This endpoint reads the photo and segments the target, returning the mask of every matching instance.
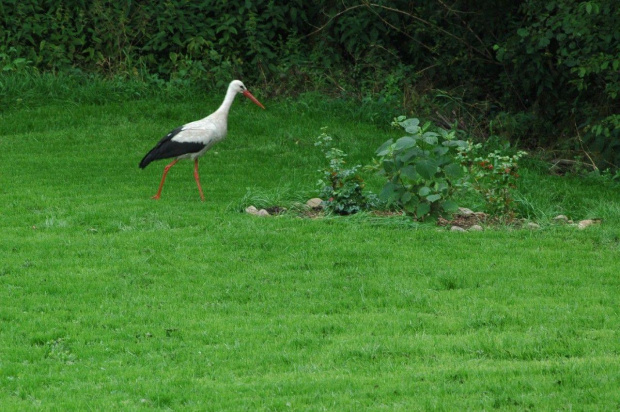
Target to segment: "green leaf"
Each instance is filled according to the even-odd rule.
[[[419,179],[419,175],[416,171],[414,166],[413,165],[409,165],[404,167],[401,169],[401,175],[411,180],[415,181]]]
[[[429,213],[430,211],[430,204],[428,203],[419,203],[416,209],[416,215],[419,217],[423,216]]]
[[[420,188],[418,192],[419,196],[424,197],[428,196],[431,192],[431,190],[429,187],[425,186],[421,188]]]
[[[416,118],[411,118],[403,121],[399,123],[405,130],[407,133],[416,134],[417,134],[420,128],[419,127],[419,120]]]
[[[440,205],[443,210],[450,213],[455,212],[458,210],[458,204],[453,201],[449,200],[444,200]]]
[[[539,48],[543,48],[549,45],[550,44],[550,40],[546,37],[543,37],[539,39],[538,46]]]
[[[391,203],[397,196],[398,195],[397,190],[398,189],[397,185],[396,185],[391,182],[387,182],[389,183],[386,183],[379,195],[380,199],[389,203]]]
[[[446,192],[449,188],[449,184],[444,180],[436,180],[435,186],[435,190],[438,192],[442,193]]]
[[[389,174],[394,173],[395,169],[395,165],[393,160],[385,160],[382,162],[382,166],[385,172]]]
[[[399,160],[400,160],[405,163],[409,162],[409,160],[422,154],[422,150],[421,150],[417,147],[415,147],[403,154],[404,155],[399,156]]]
[[[394,146],[394,150],[397,151],[406,150],[404,149],[409,149],[416,146],[417,142],[414,138],[409,136],[405,136],[397,140]]]
[[[390,149],[390,146],[394,143],[393,139],[389,139],[389,140],[382,144],[375,152],[377,156],[384,156],[389,153]]]
[[[394,165],[395,171],[399,170],[403,168],[405,164],[400,158],[401,157],[397,157],[395,160],[395,167]]]
[[[434,132],[425,132],[423,136],[423,140],[430,145],[436,145],[438,142],[438,134]]]
[[[529,34],[529,30],[525,28],[520,28],[517,30],[517,34],[521,37],[523,38],[528,36]]]
[[[404,210],[410,213],[415,213],[416,210],[419,204],[419,200],[415,199],[411,201],[410,202],[403,205]]]
[[[434,160],[430,159],[419,161],[416,166],[416,171],[425,179],[430,180],[436,174],[438,165]]]
[[[435,202],[441,199],[442,198],[441,194],[433,194],[426,197],[426,199],[431,203]]]
[[[463,140],[448,140],[448,141],[441,142],[443,146],[452,147],[456,147],[467,148],[468,144],[468,142]]]
[[[438,167],[442,168],[453,161],[453,157],[451,156],[445,155],[436,159],[438,166]]]
[[[450,148],[445,146],[438,146],[433,149],[433,152],[439,156],[442,156],[449,152]]]
[[[462,168],[459,164],[455,163],[447,164],[444,168],[445,175],[450,178],[455,179],[461,178],[463,174],[463,170]]]
[[[469,147],[469,142],[464,140],[455,140],[456,145],[461,148],[465,148],[464,149]]]

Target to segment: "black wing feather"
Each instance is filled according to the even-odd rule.
[[[179,156],[190,153],[196,153],[203,149],[205,145],[201,143],[183,142],[183,143],[172,141],[172,138],[182,131],[184,126],[180,126],[169,133],[156,144],[154,148],[149,151],[141,161],[139,165],[140,168],[144,168],[153,161],[163,159],[173,158]]]

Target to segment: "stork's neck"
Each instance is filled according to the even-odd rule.
[[[224,115],[227,116],[230,108],[237,94],[233,88],[229,87],[227,91],[226,95],[222,103],[216,112]]]

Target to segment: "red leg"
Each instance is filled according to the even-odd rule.
[[[195,159],[194,164],[195,162],[194,169],[194,175],[202,201],[205,201],[204,196],[199,179],[198,168],[198,159]]]
[[[176,159],[173,161],[164,168],[163,176],[162,177],[157,194],[152,197],[154,199],[159,199],[161,194],[166,177],[167,174],[170,168],[175,165],[178,161],[178,159]]]

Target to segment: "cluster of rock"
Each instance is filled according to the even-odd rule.
[[[601,219],[588,219],[582,220],[576,223],[572,220],[570,220],[567,216],[563,215],[559,215],[553,218],[554,223],[561,224],[566,224],[570,225],[575,226],[580,229],[584,229],[592,225],[601,223]]]
[[[259,216],[270,216],[271,214],[265,209],[264,208],[259,210],[255,206],[251,205],[245,209],[245,212],[252,215]]]
[[[483,212],[475,212],[467,208],[460,207],[457,212],[453,215],[451,220],[447,220],[441,217],[437,221],[438,225],[442,226],[449,227],[451,231],[459,232],[472,231],[483,231],[484,229],[482,225],[486,223],[498,224],[491,219],[489,215]],[[575,222],[564,215],[558,215],[551,220],[556,224],[564,224],[574,226],[580,229],[584,229],[594,224],[600,224],[602,219],[587,219]],[[262,217],[282,214],[288,210],[282,207],[276,206],[258,209],[252,205],[246,208],[245,212],[249,214]],[[303,210],[314,216],[320,213],[324,206],[323,200],[319,198],[311,198],[304,204],[297,204],[294,209]],[[518,221],[517,225],[523,228],[533,230],[540,229],[540,225],[533,222]]]
[[[460,232],[469,231],[482,231],[483,229],[482,225],[490,218],[485,212],[475,212],[467,208],[460,207],[457,212],[453,215],[451,220],[449,221],[441,217],[437,221],[438,225],[443,226],[449,226],[451,231],[456,231]]]
[[[276,206],[265,208],[258,209],[252,205],[246,208],[245,212],[249,214],[262,217],[269,216],[278,215],[284,213],[287,209],[282,207]],[[323,200],[319,198],[312,198],[307,201],[305,205],[300,204],[298,208],[303,209],[314,211],[319,211],[323,209]]]
[[[438,224],[442,226],[450,226],[450,230],[455,232],[476,231],[481,231],[484,229],[481,225],[489,219],[488,215],[482,212],[475,212],[466,208],[459,208],[458,212],[454,214],[453,218],[449,221],[439,217]],[[580,229],[584,229],[594,224],[600,224],[602,219],[588,219],[582,220],[576,223],[564,215],[558,215],[551,220],[556,224],[564,224],[574,226]],[[521,221],[518,225],[524,228],[532,230],[540,229],[539,223]]]

